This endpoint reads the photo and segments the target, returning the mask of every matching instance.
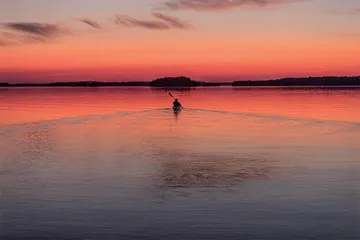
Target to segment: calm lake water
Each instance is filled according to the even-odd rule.
[[[187,240],[194,239],[248,239],[285,240],[296,239],[353,240],[360,239],[360,88],[309,88],[198,88],[172,92],[186,108],[176,116],[171,109],[172,100],[164,89],[139,88],[0,88],[0,239],[141,239]]]

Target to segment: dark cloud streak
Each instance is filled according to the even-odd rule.
[[[286,4],[296,2],[311,1],[309,0],[169,0],[163,3],[163,7],[167,9],[178,10],[185,10],[208,11],[228,10],[230,9],[250,5],[262,7],[269,6],[267,5]]]
[[[151,20],[141,20],[133,18],[128,16],[122,15],[117,15],[115,19],[115,23],[126,27],[138,27],[150,29],[160,30],[169,29],[170,27],[169,25],[163,22]]]
[[[168,24],[174,28],[185,29],[190,29],[191,27],[191,25],[175,17],[170,16],[159,13],[153,13],[153,16],[168,23]]]
[[[41,43],[46,43],[59,37],[63,35],[70,34],[71,32],[70,30],[61,28],[61,27],[55,24],[42,23],[26,22],[15,22],[13,23],[6,23],[0,24],[0,27],[7,31],[2,33],[0,41],[1,41],[0,46],[4,46],[20,44]]]
[[[93,28],[97,29],[101,29],[102,28],[100,24],[99,25],[96,21],[89,19],[80,19],[79,21],[92,27]]]
[[[116,24],[121,25],[127,27],[135,27],[144,28],[152,30],[167,30],[176,28],[177,29],[188,29],[192,26],[191,25],[177,18],[169,16],[159,13],[153,13],[153,16],[160,20],[142,20],[134,18],[124,15],[118,15],[116,16],[114,21]]]
[[[62,34],[66,32],[65,31],[55,24],[31,23],[6,23],[2,25],[7,29],[27,34],[30,34],[36,36],[40,36],[44,38],[49,38],[57,36]]]

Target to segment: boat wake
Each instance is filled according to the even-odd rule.
[[[57,125],[71,124],[72,125],[82,124],[91,121],[105,120],[132,115],[161,111],[166,109],[160,108],[158,109],[142,110],[138,111],[124,112],[118,112],[106,114],[95,114],[78,116],[61,118],[50,120],[44,120],[26,123],[10,124],[0,126],[0,136],[4,136],[8,135],[17,130],[23,128],[32,128],[36,127],[41,128],[46,128],[51,127]],[[165,110],[171,110],[170,109]]]
[[[236,115],[246,117],[260,118],[276,120],[293,121],[298,121],[316,123],[326,123],[351,124],[355,126],[359,126],[360,128],[360,122],[351,121],[333,120],[322,119],[314,118],[294,117],[281,115],[261,114],[257,113],[245,112],[236,112],[220,110],[199,109],[195,108],[191,108],[186,110],[196,112],[216,113],[225,114]]]
[[[96,114],[79,116],[62,118],[51,120],[45,120],[34,122],[15,124],[11,124],[0,126],[0,136],[5,136],[16,130],[20,128],[31,128],[35,127],[42,128],[47,128],[55,125],[72,124],[82,124],[86,122],[91,121],[106,120],[121,117],[125,117],[131,115],[138,115],[148,113],[152,113],[173,114],[174,112],[172,108],[158,108],[154,109],[125,112],[118,112],[106,114]],[[337,124],[346,125],[352,130],[356,131],[360,131],[360,122],[341,121],[335,120],[328,120],[313,118],[294,117],[279,115],[274,115],[254,113],[244,112],[236,112],[220,110],[201,109],[195,108],[186,108],[182,110],[182,112],[199,113],[211,113],[225,115],[232,115],[250,118],[254,118],[274,120],[285,121],[295,121],[304,123],[315,124]]]

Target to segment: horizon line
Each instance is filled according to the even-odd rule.
[[[219,86],[296,86],[360,86],[360,75],[353,76],[321,76],[315,77],[311,76],[305,77],[287,77],[275,79],[261,80],[239,80],[223,82],[214,82],[198,81],[184,76],[156,78],[150,81],[90,81],[85,80],[79,81],[65,81],[34,83],[20,83],[0,82],[0,87],[44,87],[48,86],[53,87],[64,87],[68,86],[73,87],[89,86],[96,87],[107,86],[112,87],[116,86],[161,87],[178,87]],[[168,82],[157,83],[155,82],[158,80],[167,80]],[[171,82],[174,80],[187,80],[184,82]]]
[[[170,76],[166,76],[158,78],[151,80],[126,81],[103,81],[83,80],[65,81],[43,82],[39,83],[33,82],[20,82],[16,83],[6,82],[0,82],[0,84],[17,85],[41,85],[58,84],[62,84],[69,83],[67,84],[76,83],[88,83],[119,84],[142,83],[150,83],[156,80],[161,79],[168,78],[172,79],[179,78],[189,78],[193,81],[205,84],[209,83],[210,84],[231,84],[235,82],[267,82],[283,80],[288,79],[296,79],[301,80],[299,79],[322,78],[360,78],[360,75],[340,75],[334,76],[336,75],[313,76],[310,75],[305,77],[285,77],[270,79],[262,79],[264,80],[256,79],[239,80],[223,81],[211,81],[195,80],[190,77],[184,76],[176,76],[172,77]]]

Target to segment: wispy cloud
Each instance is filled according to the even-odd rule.
[[[184,29],[188,29],[192,27],[189,23],[183,21],[175,17],[166,15],[165,14],[157,13],[153,13],[153,16],[159,19],[164,21],[170,25],[171,27],[175,28]]]
[[[115,18],[115,23],[126,27],[136,27],[149,29],[156,30],[167,30],[175,28],[182,29],[188,29],[192,26],[191,25],[175,17],[168,16],[160,13],[153,13],[153,16],[160,20],[143,20],[134,18],[124,15],[117,15]]]
[[[70,31],[68,29],[64,29],[59,26],[55,24],[41,23],[13,22],[15,23],[6,23],[0,24],[0,28],[7,32],[1,33],[0,45],[3,46],[18,44],[35,43],[44,43],[66,34],[70,34]]]
[[[98,29],[102,28],[100,27],[102,26],[95,21],[90,19],[79,19],[79,21],[92,27],[93,28]]]
[[[151,20],[141,20],[137,19],[124,15],[117,15],[115,19],[115,23],[126,27],[138,27],[150,29],[159,29],[157,30],[169,29],[170,27],[169,25],[163,22]]]
[[[226,10],[230,9],[244,6],[248,5],[252,5],[262,7],[268,6],[269,5],[284,4],[296,2],[308,1],[310,0],[169,0],[165,2],[161,5],[165,8],[175,10],[185,10],[189,9],[199,11],[209,11]]]
[[[24,23],[20,22],[18,23],[7,23],[3,24],[4,27],[10,30],[11,30],[27,34],[34,36],[45,38],[51,38],[64,34],[66,31],[55,24],[41,23]]]

